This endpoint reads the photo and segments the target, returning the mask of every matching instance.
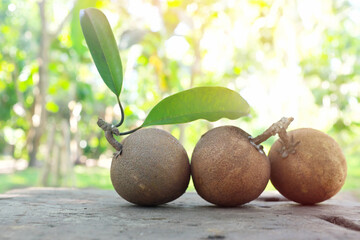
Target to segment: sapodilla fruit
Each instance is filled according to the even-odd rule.
[[[315,204],[327,200],[336,194],[341,188],[345,182],[347,171],[347,166],[345,158],[339,145],[335,140],[323,132],[309,128],[303,128],[287,132],[287,137],[294,149],[289,151],[284,144],[284,140],[278,139],[272,146],[268,155],[271,163],[271,181],[274,186],[282,195],[291,200],[301,204]]]
[[[269,180],[270,174],[270,164],[267,157],[260,148],[250,142],[250,136],[245,132],[239,128],[234,126],[221,126],[213,129],[204,134],[196,145],[191,158],[191,172],[195,188],[198,194],[207,201],[216,205],[227,207],[232,207],[244,204],[257,198],[264,190]]]
[[[176,199],[182,195],[187,189],[190,178],[190,166],[188,157],[186,151],[177,139],[167,132],[159,129],[151,128],[138,130],[124,139],[122,143],[123,147],[121,155],[115,156],[112,161],[110,174],[112,183],[116,191],[121,197],[130,202],[139,205],[152,206],[167,203]]]

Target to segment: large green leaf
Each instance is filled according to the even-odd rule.
[[[110,25],[105,15],[99,10],[95,8],[82,9],[80,13],[80,22],[85,39],[99,73],[104,81],[111,91],[115,93],[116,96],[119,96],[121,91],[123,79],[123,74],[122,65],[117,45]]]
[[[227,88],[221,87],[197,87],[177,93],[166,98],[159,102],[150,112],[142,125],[144,127],[154,125],[160,125],[182,123],[190,122],[199,119],[205,119],[211,121],[215,121],[221,118],[236,119],[249,113],[250,108],[247,102],[236,92]]]

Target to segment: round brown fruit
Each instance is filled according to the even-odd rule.
[[[323,132],[309,128],[303,128],[288,132],[287,135],[292,142],[299,142],[293,153],[289,153],[287,157],[282,155],[285,149],[281,140],[277,140],[272,146],[269,153],[269,157],[271,164],[271,181],[274,186],[282,195],[291,200],[299,203],[308,205],[318,203],[327,200],[336,194],[341,188],[345,181],[347,170],[346,160],[338,143],[332,138]]]
[[[201,137],[194,150],[191,161],[191,171],[195,189],[202,198],[209,202],[219,206],[230,207],[241,205],[256,199],[264,190],[269,180],[270,174],[270,164],[266,156],[263,152],[250,142],[250,136],[238,127],[232,126],[223,126],[212,129]]]
[[[111,166],[111,181],[117,193],[126,200],[132,203],[140,205],[151,206],[162,204],[175,200],[179,197],[186,191],[190,178],[190,166],[187,154],[180,142],[170,134],[163,130],[152,128],[138,130],[127,137],[122,141],[123,149],[121,155],[114,157]]]

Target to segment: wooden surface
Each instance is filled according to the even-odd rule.
[[[273,192],[266,192],[258,199],[245,205],[235,208],[218,208],[204,201],[195,193],[187,193],[174,202],[158,207],[141,207],[130,204],[123,200],[112,190],[38,188],[31,188],[10,191],[0,196],[0,239],[127,239],[261,239],[349,239],[360,240],[360,203],[348,198],[345,193],[340,193],[332,199],[315,206],[302,206],[286,200],[278,194]]]

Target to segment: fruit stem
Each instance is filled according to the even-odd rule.
[[[257,145],[259,145],[263,142],[265,141],[272,136],[278,134],[285,144],[286,146],[286,142],[290,142],[286,133],[286,130],[290,124],[294,119],[293,117],[288,118],[284,117],[277,122],[271,125],[265,132],[254,138],[252,138],[252,142]]]
[[[126,132],[119,132],[119,129],[118,131],[117,126],[120,124],[115,125],[115,126],[111,124],[104,121],[103,119],[99,118],[98,117],[97,125],[105,132],[105,136],[108,142],[121,154],[122,148],[122,144],[119,142],[114,138],[114,135],[118,136],[127,135],[132,133],[142,128],[142,126],[140,126],[136,128]],[[120,125],[122,124],[123,118],[122,121],[121,120]],[[120,106],[122,105],[119,102]]]
[[[98,117],[97,125],[105,132],[105,136],[108,142],[120,153],[121,153],[122,149],[122,144],[115,139],[113,135],[119,136],[120,134],[119,130],[113,125],[106,122],[103,119],[99,118]]]
[[[282,129],[278,134],[280,138],[280,140],[279,140],[282,146],[278,153],[280,153],[282,158],[285,158],[289,156],[289,154],[295,154],[297,145],[299,145],[300,141],[295,141],[294,137],[292,135],[290,138],[286,131],[286,129]]]

